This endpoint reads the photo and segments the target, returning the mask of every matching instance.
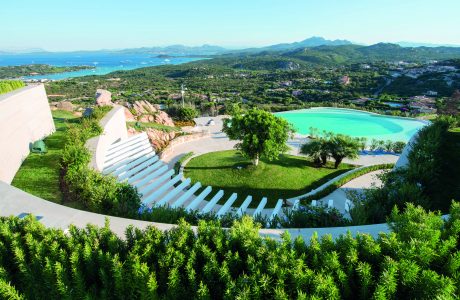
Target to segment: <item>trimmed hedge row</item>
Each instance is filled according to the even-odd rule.
[[[250,299],[457,299],[460,295],[460,204],[454,203],[451,208],[449,221],[443,221],[439,214],[426,212],[421,208],[409,204],[403,214],[395,209],[388,220],[393,233],[381,234],[377,240],[366,234],[347,234],[333,240],[331,236],[319,237],[313,234],[308,243],[300,237],[293,240],[286,232],[279,241],[260,236],[258,227],[247,217],[237,222],[227,231],[214,222],[201,222],[196,232],[183,221],[175,229],[163,232],[153,227],[143,231],[129,227],[123,240],[116,236],[107,226],[100,228],[89,225],[84,229],[70,227],[68,233],[55,229],[47,229],[31,216],[22,220],[13,217],[0,219],[0,299]]]
[[[305,197],[299,199],[304,203],[308,201],[320,199],[330,194],[348,182],[354,179],[363,175],[374,171],[386,169],[390,169],[394,167],[394,164],[379,164],[365,167],[359,170],[349,174],[345,176],[323,189],[312,195]]]
[[[174,168],[175,174],[179,174],[180,170],[181,167],[183,162],[194,155],[194,152],[189,152],[185,154],[174,164]]]

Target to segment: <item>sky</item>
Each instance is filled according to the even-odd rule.
[[[2,2],[0,12],[0,50],[40,48],[50,51],[117,49],[182,44],[192,46],[210,44],[233,48],[261,46],[285,42],[299,41],[312,36],[320,36],[330,39],[346,39],[356,43],[368,44],[405,41],[460,45],[460,0],[269,0],[85,0],[16,0]]]

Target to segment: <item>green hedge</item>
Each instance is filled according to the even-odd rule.
[[[2,94],[10,92],[23,87],[26,85],[21,81],[14,80],[9,80],[7,81],[0,81],[0,94]]]
[[[80,122],[73,125],[68,129],[66,142],[64,147],[61,165],[64,173],[63,180],[65,188],[64,193],[67,201],[75,201],[82,204],[86,209],[95,212],[124,217],[136,217],[141,201],[136,189],[126,183],[119,183],[113,176],[105,176],[88,166],[91,159],[91,155],[85,144],[88,139],[102,133],[102,129],[99,124],[100,120],[112,107],[99,107],[94,109],[90,117],[82,118]]]
[[[194,152],[189,152],[185,154],[174,164],[174,168],[175,174],[179,174],[180,170],[181,167],[183,162],[194,155]]]
[[[343,185],[352,180],[365,174],[375,171],[385,169],[390,169],[394,167],[394,164],[379,164],[365,167],[359,170],[347,175],[340,179],[318,192],[312,195],[302,198],[300,198],[303,203],[313,200],[317,200],[322,198],[330,194]]]
[[[108,227],[100,228],[89,225],[84,229],[70,228],[68,233],[55,229],[48,229],[30,216],[22,220],[13,217],[0,219],[0,299],[124,299],[455,299],[460,297],[460,204],[454,203],[451,209],[451,218],[446,223],[438,214],[425,212],[422,208],[409,205],[403,214],[394,209],[388,223],[393,233],[380,235],[378,239],[359,233],[355,238],[348,234],[334,240],[329,235],[319,238],[314,234],[307,244],[300,236],[293,241],[286,232],[279,241],[261,237],[251,218],[245,217],[227,231],[213,222],[201,222],[196,232],[183,221],[174,229],[164,232],[152,227],[142,231],[128,227],[124,240],[117,237]]]

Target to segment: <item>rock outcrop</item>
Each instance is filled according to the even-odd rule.
[[[132,108],[128,111],[140,122],[151,122],[169,126],[175,126],[173,121],[166,112],[160,110],[158,106],[152,104],[146,101],[137,101],[132,104]]]
[[[69,101],[61,101],[56,104],[56,108],[60,110],[63,110],[72,112],[75,108],[73,104]]]
[[[111,94],[109,91],[101,89],[97,89],[96,94],[96,105],[101,106],[106,106],[108,105],[113,106],[113,104],[111,100]]]
[[[143,131],[145,131],[147,134],[149,138],[150,142],[156,151],[158,152],[162,150],[169,145],[170,141],[174,139],[176,136],[176,132],[172,131],[173,132],[166,132],[161,130],[150,128],[144,128]],[[139,133],[133,128],[129,128],[128,131],[128,135],[133,135]]]

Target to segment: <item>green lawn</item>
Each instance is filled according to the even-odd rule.
[[[245,159],[235,150],[206,153],[193,159],[186,165],[184,172],[185,177],[191,178],[193,183],[200,181],[204,187],[212,186],[213,190],[208,198],[209,200],[220,188],[225,191],[224,201],[234,192],[238,193],[237,205],[241,204],[247,195],[253,195],[253,203],[250,207],[255,207],[263,196],[268,197],[268,206],[273,207],[278,199],[283,199],[298,196],[355,167],[344,163],[337,169],[333,169],[332,165],[322,168],[315,168],[312,162],[306,158],[292,155],[281,155],[280,159],[272,162],[261,160],[259,166],[255,167],[251,165],[249,160]]]
[[[45,154],[40,154],[30,153],[16,174],[12,182],[12,185],[33,195],[58,203],[62,203],[62,194],[59,187],[60,162],[65,139],[68,122],[75,118],[72,113],[65,111],[53,111],[52,113],[54,122],[56,127],[56,132],[48,137],[44,140],[49,152]]]

